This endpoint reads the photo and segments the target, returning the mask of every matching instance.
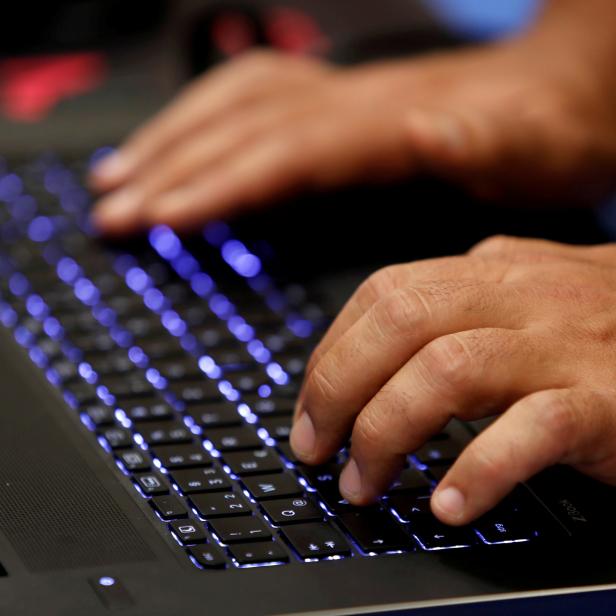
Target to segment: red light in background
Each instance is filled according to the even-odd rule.
[[[12,120],[24,122],[35,122],[46,117],[61,100],[94,90],[103,82],[107,72],[107,65],[103,54],[92,52],[73,54],[65,54],[12,59],[0,62],[0,104],[5,115]]]
[[[212,26],[212,37],[214,44],[220,52],[228,56],[234,56],[242,52],[247,50],[256,44],[257,40],[257,34],[255,25],[251,19],[246,15],[237,11],[223,13],[217,16]]]
[[[317,22],[309,15],[297,9],[285,7],[277,7],[269,10],[266,15],[266,31],[270,42],[274,47],[287,52],[300,55],[315,54],[322,54],[329,49],[330,43],[321,30]]]

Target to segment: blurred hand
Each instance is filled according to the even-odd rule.
[[[595,65],[581,60],[558,41],[558,46],[547,46],[531,37],[495,46],[342,70],[316,60],[291,57],[263,51],[250,54],[217,69],[195,82],[167,109],[135,133],[119,151],[96,167],[90,181],[96,190],[110,192],[95,209],[95,220],[108,233],[125,233],[161,222],[181,229],[265,203],[303,189],[325,189],[355,181],[383,181],[425,171],[454,180],[480,195],[493,196],[589,199],[608,190],[616,175],[616,95]]]
[[[616,245],[576,247],[541,241],[494,237],[479,244],[465,256],[423,261],[385,268],[368,279],[352,297],[312,356],[297,407],[290,445],[305,463],[318,464],[327,461],[351,436],[350,458],[340,478],[341,493],[353,504],[368,504],[385,492],[401,468],[406,455],[413,452],[454,418],[474,420],[501,413],[500,417],[470,443],[432,494],[432,510],[442,521],[456,525],[465,524],[493,507],[518,484],[549,465],[564,463],[596,478],[616,485]]]

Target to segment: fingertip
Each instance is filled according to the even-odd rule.
[[[293,451],[298,458],[304,462],[311,464],[315,457],[316,441],[316,432],[311,418],[307,411],[302,411],[292,429],[290,437],[290,444]]]
[[[92,214],[92,219],[96,227],[104,233],[111,234],[125,233],[129,232],[135,228],[139,220],[139,213],[142,201],[136,192],[130,189],[124,189],[113,193],[99,201]]]
[[[431,508],[435,516],[443,522],[450,525],[461,525],[467,522],[469,517],[468,505],[468,501],[461,489],[451,485],[442,488],[439,486],[432,495],[431,502]]]
[[[445,154],[459,156],[464,154],[467,149],[468,137],[462,121],[451,113],[418,111],[414,110],[406,116],[406,129],[415,147],[428,153],[438,151]]]
[[[90,185],[96,190],[100,191],[109,190],[120,185],[128,179],[137,164],[130,155],[121,151],[116,151],[102,159],[91,169],[88,180]]]

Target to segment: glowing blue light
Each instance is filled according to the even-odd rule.
[[[261,261],[257,256],[249,252],[245,245],[238,240],[228,240],[222,245],[221,252],[223,258],[238,274],[247,278],[251,278],[258,275],[261,270]]]
[[[30,295],[26,301],[26,308],[30,315],[31,315],[35,318],[40,318],[44,317],[48,313],[48,309],[43,299],[38,295]]]
[[[75,282],[74,291],[76,297],[85,304],[89,306],[96,304],[100,298],[100,293],[93,283],[86,278],[81,277]]]
[[[271,353],[260,340],[255,339],[249,342],[247,346],[248,352],[260,363],[267,363],[271,358]]]
[[[125,348],[131,346],[133,343],[133,335],[128,331],[119,327],[114,327],[110,329],[110,335],[115,342],[120,346]]]
[[[214,288],[214,284],[210,276],[202,272],[198,272],[191,277],[190,282],[191,286],[193,290],[198,296],[202,297],[206,297]]]
[[[54,339],[61,337],[63,333],[63,329],[58,320],[54,317],[47,317],[43,322],[43,328],[46,334],[50,337]]]
[[[246,322],[242,317],[238,316],[234,316],[229,319],[228,324],[228,328],[240,341],[247,342],[254,337],[254,329],[246,323]]]
[[[116,582],[114,578],[108,576],[104,576],[100,578],[99,577],[98,584],[104,587],[109,587],[113,586]]]
[[[74,181],[71,173],[68,169],[58,166],[51,166],[45,171],[44,180],[45,189],[51,194],[58,195],[64,190],[68,188]]]
[[[116,320],[116,315],[114,311],[110,308],[101,304],[93,306],[92,311],[93,315],[97,321],[106,327],[110,327],[115,324]]]
[[[147,361],[147,357],[143,350],[139,347],[133,346],[128,350],[128,354],[130,361],[137,365],[141,365]]]
[[[0,178],[0,200],[7,202],[13,201],[21,195],[23,188],[22,180],[16,174],[8,174]]]
[[[209,304],[211,310],[220,318],[225,319],[232,315],[235,311],[235,307],[231,303],[225,296],[220,294],[216,294],[210,299]]]
[[[170,228],[165,226],[157,226],[152,229],[149,236],[150,242],[153,248],[157,251],[159,255],[166,259],[172,260],[178,257],[182,251],[182,246],[180,240]]]
[[[275,382],[280,385],[286,384],[289,379],[286,373],[279,364],[274,362],[267,365],[266,370],[267,373],[270,377]]]
[[[33,347],[29,353],[30,359],[40,368],[44,368],[47,364],[47,358],[44,352],[38,347]]]
[[[287,318],[287,327],[292,331],[295,336],[302,338],[307,338],[311,336],[313,332],[313,326],[311,322],[306,319],[291,317]]]
[[[222,245],[229,237],[231,232],[229,227],[225,222],[217,221],[207,225],[205,228],[203,233],[206,240],[212,245],[218,247]]]
[[[23,221],[30,220],[36,212],[37,208],[37,204],[33,197],[26,195],[22,195],[13,201],[10,208],[13,217],[18,220]]]
[[[28,347],[34,342],[34,335],[27,328],[23,327],[17,327],[14,332],[15,339],[21,346]]]
[[[71,284],[82,275],[82,271],[79,265],[70,257],[63,257],[57,264],[57,273],[59,278],[66,283]]]
[[[114,268],[116,272],[120,275],[124,276],[128,270],[132,268],[137,266],[136,259],[132,255],[124,254],[117,257],[114,262]]]
[[[176,312],[172,310],[168,310],[163,313],[161,318],[163,326],[172,334],[176,336],[181,336],[186,333],[187,327],[185,323],[179,316]]]
[[[263,398],[267,398],[271,395],[272,391],[271,387],[268,385],[264,384],[258,387],[258,395]]]
[[[199,367],[204,373],[209,374],[212,370],[216,368],[217,366],[215,362],[210,356],[204,356],[200,358],[198,363]]]
[[[148,309],[157,312],[163,309],[166,303],[166,299],[162,293],[162,292],[155,288],[148,288],[143,295],[144,303]]]
[[[147,288],[151,286],[151,280],[147,273],[142,269],[138,267],[133,267],[127,271],[125,277],[127,286],[136,293],[143,294]]]
[[[178,258],[173,261],[173,266],[177,273],[184,279],[188,279],[199,271],[199,265],[194,257],[185,251],[182,251],[182,254]]]
[[[28,292],[29,288],[29,284],[25,276],[18,272],[13,274],[9,280],[9,288],[12,293],[17,296],[23,296]]]
[[[113,147],[109,146],[105,146],[99,148],[94,151],[90,157],[89,163],[90,167],[93,167],[99,163],[105,158],[111,155],[116,151]]]
[[[159,371],[153,368],[149,368],[145,374],[146,378],[153,386],[158,387],[164,380]]]
[[[32,241],[42,243],[50,240],[54,233],[54,226],[52,221],[50,218],[43,216],[39,216],[32,220],[28,228],[28,236]]]
[[[84,362],[84,363],[79,364],[78,369],[80,376],[90,384],[94,384],[97,380],[97,375],[92,368],[90,364]]]

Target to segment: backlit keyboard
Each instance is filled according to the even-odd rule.
[[[542,534],[533,517],[535,502],[522,486],[500,507],[467,529],[442,526],[429,512],[430,492],[471,437],[465,426],[456,423],[412,455],[402,475],[377,506],[361,509],[350,506],[340,495],[336,484],[347,454],[343,451],[322,467],[299,465],[288,445],[291,415],[308,356],[327,324],[327,315],[306,289],[268,275],[258,249],[236,237],[229,226],[219,223],[208,226],[198,239],[184,240],[167,227],[152,228],[146,242],[135,241],[129,250],[108,245],[97,239],[89,221],[90,196],[83,186],[84,163],[64,163],[51,155],[12,167],[0,163],[0,322],[12,331],[17,342],[28,350],[31,360],[63,394],[68,412],[77,413],[96,444],[115,460],[120,480],[149,502],[154,519],[175,541],[196,568],[211,570],[427,551],[475,548],[534,540]]]

